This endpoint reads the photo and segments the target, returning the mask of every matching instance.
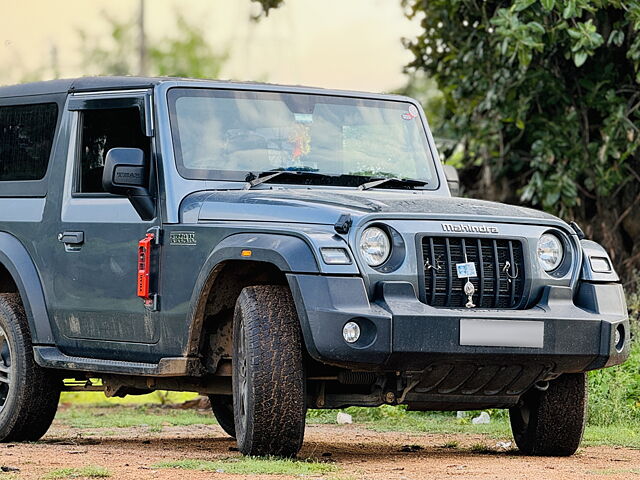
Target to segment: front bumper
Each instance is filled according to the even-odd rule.
[[[428,372],[446,365],[455,367],[496,367],[500,372],[517,365],[522,370],[531,369],[536,380],[551,378],[557,374],[588,371],[622,363],[629,356],[629,325],[622,285],[614,283],[581,283],[576,294],[568,287],[546,287],[541,299],[535,307],[524,310],[459,309],[433,308],[419,301],[412,285],[406,282],[380,282],[375,300],[369,301],[363,279],[356,277],[336,277],[289,274],[288,278],[300,318],[305,343],[311,356],[320,362],[358,370],[414,372]],[[487,346],[460,345],[460,325],[462,319],[540,322],[544,324],[542,347]],[[352,320],[358,321],[363,332],[360,341],[350,345],[342,338],[342,329],[345,323]],[[622,325],[625,346],[618,351],[614,332]]]

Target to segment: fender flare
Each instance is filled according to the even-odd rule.
[[[30,329],[33,344],[53,344],[54,340],[40,277],[30,255],[17,238],[5,232],[0,232],[0,262],[12,276],[17,286],[26,314]]]
[[[202,327],[197,320],[202,314],[206,305],[203,300],[204,292],[210,288],[215,277],[214,273],[221,264],[228,260],[262,262],[272,264],[284,273],[303,273],[318,274],[320,270],[315,256],[310,246],[301,238],[284,234],[258,233],[244,233],[229,236],[223,239],[212,251],[201,268],[193,290],[187,320],[189,327],[188,341],[185,355],[197,355],[198,341]],[[243,256],[242,251],[251,250],[251,256]]]

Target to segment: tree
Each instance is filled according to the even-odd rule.
[[[152,75],[200,78],[217,78],[228,56],[227,52],[216,52],[207,42],[202,29],[189,23],[182,15],[177,15],[177,36],[158,39],[150,39],[148,51],[148,71]],[[138,71],[139,57],[132,45],[137,45],[138,26],[135,21],[119,21],[110,17],[106,17],[110,27],[110,43],[106,46],[99,43],[83,30],[79,32],[83,48],[83,66],[86,71],[94,71],[99,74],[122,75],[132,74]]]
[[[462,179],[469,194],[490,199],[539,207],[583,225],[588,235],[603,243],[610,251],[620,271],[628,278],[633,270],[640,268],[640,78],[640,1],[630,0],[401,0],[409,17],[420,19],[422,28],[418,38],[404,42],[415,58],[406,69],[415,79],[420,72],[435,80],[444,98],[444,112],[436,133],[456,140],[443,152],[446,159],[456,150],[464,167]],[[263,15],[282,4],[281,0],[254,0],[263,4]]]
[[[408,70],[423,71],[436,81],[445,98],[447,112],[444,127],[454,134],[464,145],[465,183],[470,190],[484,197],[533,205],[583,223],[590,234],[606,244],[623,272],[640,265],[640,184],[639,128],[640,110],[640,3],[635,1],[573,0],[524,0],[504,1],[460,0],[406,0],[410,17],[421,15],[422,34],[407,45],[415,57]]]

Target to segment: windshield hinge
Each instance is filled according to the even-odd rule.
[[[350,214],[342,214],[334,225],[335,231],[340,234],[348,234],[353,222],[352,218]]]

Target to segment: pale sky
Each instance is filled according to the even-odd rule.
[[[397,88],[404,83],[402,68],[413,56],[402,47],[401,38],[416,36],[420,25],[405,18],[399,0],[285,0],[285,5],[257,24],[247,19],[260,8],[248,0],[146,0],[146,32],[151,39],[171,34],[174,29],[176,10],[182,12],[189,22],[205,28],[210,44],[230,51],[230,58],[222,72],[221,78],[274,82],[381,92]],[[78,30],[82,29],[97,38],[106,38],[109,26],[104,19],[105,14],[123,20],[133,18],[138,10],[138,0],[0,0],[0,84],[15,83],[40,68],[40,75],[46,79],[52,76],[53,50],[57,50],[58,65],[62,77],[78,76],[95,72],[83,72],[80,63]]]

